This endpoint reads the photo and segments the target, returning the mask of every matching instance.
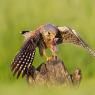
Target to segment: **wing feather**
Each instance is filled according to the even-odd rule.
[[[80,46],[85,48],[91,55],[95,56],[95,54],[94,50],[91,49],[87,43],[83,41],[83,39],[75,32],[77,31],[70,29],[72,28],[66,27],[58,27],[59,30],[61,34],[61,39],[63,40],[59,43],[57,44],[64,43],[72,43]]]
[[[37,45],[36,44],[33,39],[32,37],[31,39],[27,40],[20,50],[20,51],[15,57],[11,65],[11,70],[13,71],[13,75],[17,74],[17,78],[19,78],[19,77],[22,72],[22,77],[25,75],[26,71],[26,69],[29,69],[34,59],[35,51]]]

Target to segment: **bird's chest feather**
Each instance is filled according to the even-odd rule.
[[[51,45],[52,43],[52,40],[50,39],[44,39],[45,44],[48,49]]]

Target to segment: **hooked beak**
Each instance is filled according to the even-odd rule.
[[[54,38],[53,41],[55,45],[56,45],[59,38]]]

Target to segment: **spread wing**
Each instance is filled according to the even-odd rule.
[[[17,79],[19,77],[22,72],[22,77],[26,74],[28,69],[31,68],[31,65],[34,59],[35,51],[37,45],[36,44],[33,38],[29,38],[31,39],[27,40],[20,50],[15,57],[11,65],[11,70],[13,71],[13,75],[17,74]]]
[[[72,28],[66,27],[58,27],[59,30],[61,34],[61,36],[60,41],[62,41],[57,44],[64,43],[72,43],[80,46],[85,48],[91,55],[95,56],[95,52],[87,45],[75,31],[75,30],[70,29]]]

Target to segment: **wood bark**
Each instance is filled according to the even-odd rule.
[[[48,85],[67,85],[67,86],[71,85],[75,85],[79,86],[81,79],[82,74],[81,76],[81,70],[79,68],[75,68],[75,69],[72,74],[68,72],[67,68],[65,66],[64,62],[58,58],[55,59],[54,57],[52,60],[45,62],[47,63],[42,63],[41,65],[36,68],[33,66],[32,65],[32,69],[29,69],[31,70],[27,72],[26,78],[29,84],[33,85],[33,84]]]

